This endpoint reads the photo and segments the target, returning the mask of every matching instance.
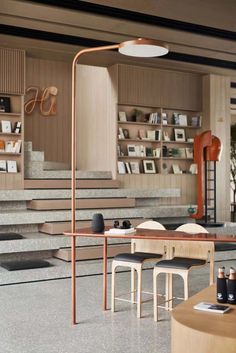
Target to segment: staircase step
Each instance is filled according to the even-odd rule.
[[[76,209],[91,209],[98,208],[102,209],[107,208],[118,208],[135,207],[135,199],[130,198],[105,199],[76,199]],[[71,208],[71,200],[33,200],[27,202],[27,208],[34,210],[65,210]]]
[[[47,222],[39,226],[39,230],[40,232],[48,234],[53,235],[63,234],[63,232],[68,231],[71,227],[71,222]],[[91,226],[91,220],[86,220],[88,221],[80,221],[76,222],[76,229],[78,229]],[[132,226],[136,227],[139,224],[143,222],[147,221],[147,219],[139,218],[128,218],[131,222]],[[111,220],[105,220],[105,225],[108,226],[113,226],[114,221],[113,219]],[[121,225],[124,219],[118,219]]]
[[[70,189],[71,187],[71,179],[64,179],[62,180],[58,179],[52,180],[54,179],[26,179],[24,182],[24,188],[27,189]],[[119,188],[121,183],[117,180],[109,179],[77,179],[76,182],[76,188],[79,189],[83,189],[110,188]]]
[[[86,260],[99,259],[103,258],[103,247],[101,246],[91,246],[89,247],[82,247],[76,248],[76,260]],[[113,257],[120,253],[130,253],[130,248],[131,248],[130,244],[117,244],[113,245],[109,245],[107,250],[108,252],[107,253],[108,257]],[[65,261],[71,261],[71,251],[70,247],[65,249],[59,249],[54,255],[54,257]]]
[[[30,167],[26,168],[25,173],[27,179],[71,179],[71,171],[69,170],[43,170],[43,165],[41,169],[40,162],[31,162],[35,164],[38,163],[40,168],[35,171],[34,169],[36,169]],[[112,179],[112,173],[107,171],[76,171],[76,177],[79,179]]]
[[[26,164],[27,163],[29,163],[33,161],[36,162],[43,162],[44,160],[44,152],[38,151],[25,151],[24,156]]]
[[[44,161],[43,166],[43,170],[68,170],[70,169],[68,164],[61,162],[48,161]]]

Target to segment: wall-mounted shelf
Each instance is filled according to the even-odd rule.
[[[6,133],[0,132],[0,136],[9,136],[7,137],[11,136],[9,137],[19,136],[17,137],[21,136],[21,133]]]

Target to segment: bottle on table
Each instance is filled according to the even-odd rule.
[[[228,294],[228,303],[231,304],[236,304],[236,272],[235,268],[231,267],[230,269],[230,273],[228,281],[228,286],[227,290]]]
[[[217,285],[217,302],[222,303],[227,303],[227,298],[228,300],[227,293],[227,284],[225,274],[225,269],[224,267],[220,267],[218,270]]]

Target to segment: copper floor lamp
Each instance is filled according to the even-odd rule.
[[[118,49],[120,53],[125,55],[137,57],[153,57],[160,56],[164,55],[168,53],[168,48],[166,44],[160,41],[149,39],[144,39],[140,38],[135,40],[127,41],[118,44],[84,49],[78,52],[75,56],[73,60],[72,67],[72,141],[71,164],[72,180],[71,189],[72,193],[71,208],[72,212],[71,227],[71,233],[74,234],[76,233],[75,225],[76,227],[76,197],[75,193],[76,189],[76,106],[75,102],[76,96],[76,65],[80,57],[84,54],[93,52],[110,50],[114,49]],[[72,320],[73,324],[76,324],[76,236],[72,236],[71,250],[72,272]],[[106,303],[104,303],[104,308],[106,311]],[[106,288],[106,281],[104,284],[104,288]]]

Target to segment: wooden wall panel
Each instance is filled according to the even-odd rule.
[[[25,91],[25,51],[23,50],[8,48],[0,48],[0,92],[2,93],[23,95]]]
[[[35,86],[42,88],[50,86],[55,86],[58,88],[57,105],[57,110],[56,115],[47,117],[41,115],[38,106],[31,115],[25,114],[25,141],[33,141],[33,149],[43,151],[45,152],[45,160],[63,162],[70,164],[71,142],[71,64],[63,62],[37,59],[33,58],[27,58],[26,63],[26,87]],[[26,100],[30,97],[26,96]]]
[[[214,75],[208,75],[204,77],[203,86],[203,96],[206,97],[204,104],[204,115],[210,118],[208,126],[214,135],[220,138],[223,147],[223,151],[220,162],[217,162],[217,221],[230,221],[230,125],[231,121],[230,110],[230,79],[229,77]]]
[[[121,186],[126,188],[145,189],[175,188],[181,188],[181,196],[174,198],[160,198],[159,204],[168,204],[172,205],[179,204],[190,205],[196,204],[196,176],[188,174],[178,175],[171,174],[167,175],[154,174],[150,175],[142,174],[137,175],[131,174],[124,175],[118,175],[117,178],[121,182]]]
[[[82,65],[78,65],[77,80],[78,103],[77,132],[77,168],[81,170],[92,170],[115,171],[116,151],[116,107],[115,96],[112,92],[114,88],[106,68]]]

